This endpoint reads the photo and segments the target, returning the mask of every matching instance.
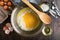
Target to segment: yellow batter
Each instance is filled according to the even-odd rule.
[[[37,28],[38,24],[39,26],[39,21],[40,21],[36,15],[37,14],[35,14],[31,12],[29,12],[29,8],[25,8],[23,9],[18,13],[17,18],[17,22],[20,27],[21,25],[21,29],[27,31],[33,30],[33,29]]]

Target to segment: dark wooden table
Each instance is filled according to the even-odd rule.
[[[3,30],[2,30],[4,25],[9,22],[10,22],[11,18],[10,20],[10,15],[7,20],[6,20],[1,24],[0,25],[0,40],[60,40],[60,18],[56,19],[52,17],[52,21],[51,25],[53,30],[53,34],[52,35],[47,37],[43,35],[41,34],[43,33],[36,35],[38,36],[32,37],[24,37],[20,35],[18,35],[14,30],[11,34],[7,35],[5,34]]]
[[[52,17],[52,21],[51,25],[53,29],[53,34],[52,35],[47,37],[43,35],[41,34],[43,33],[36,35],[38,36],[32,37],[24,37],[20,35],[18,35],[14,30],[11,34],[7,35],[6,35],[2,29],[5,24],[9,22],[10,22],[11,18],[10,20],[10,15],[7,20],[4,20],[6,21],[1,24],[0,25],[0,40],[60,40],[60,18],[57,19],[53,18]]]

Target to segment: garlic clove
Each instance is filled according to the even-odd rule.
[[[5,34],[10,34],[10,30],[6,29],[8,30],[5,30]]]
[[[6,23],[7,28],[8,27],[11,27],[11,24],[10,23]]]
[[[8,28],[12,33],[13,29],[12,27],[11,27]]]
[[[5,25],[3,28],[4,31],[8,29]]]

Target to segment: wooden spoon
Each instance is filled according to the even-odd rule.
[[[39,11],[30,3],[26,0],[22,0],[24,3],[37,13],[40,18],[42,21],[42,22],[46,24],[50,24],[51,22],[51,17],[45,13]]]

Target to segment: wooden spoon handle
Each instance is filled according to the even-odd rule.
[[[26,0],[21,0],[27,5],[38,14],[39,18],[41,19],[43,23],[48,24],[52,23],[51,22],[51,20],[50,16],[44,13],[39,11],[31,4]]]
[[[40,13],[40,11],[39,11],[30,3],[26,0],[21,0],[33,10],[37,13]]]

